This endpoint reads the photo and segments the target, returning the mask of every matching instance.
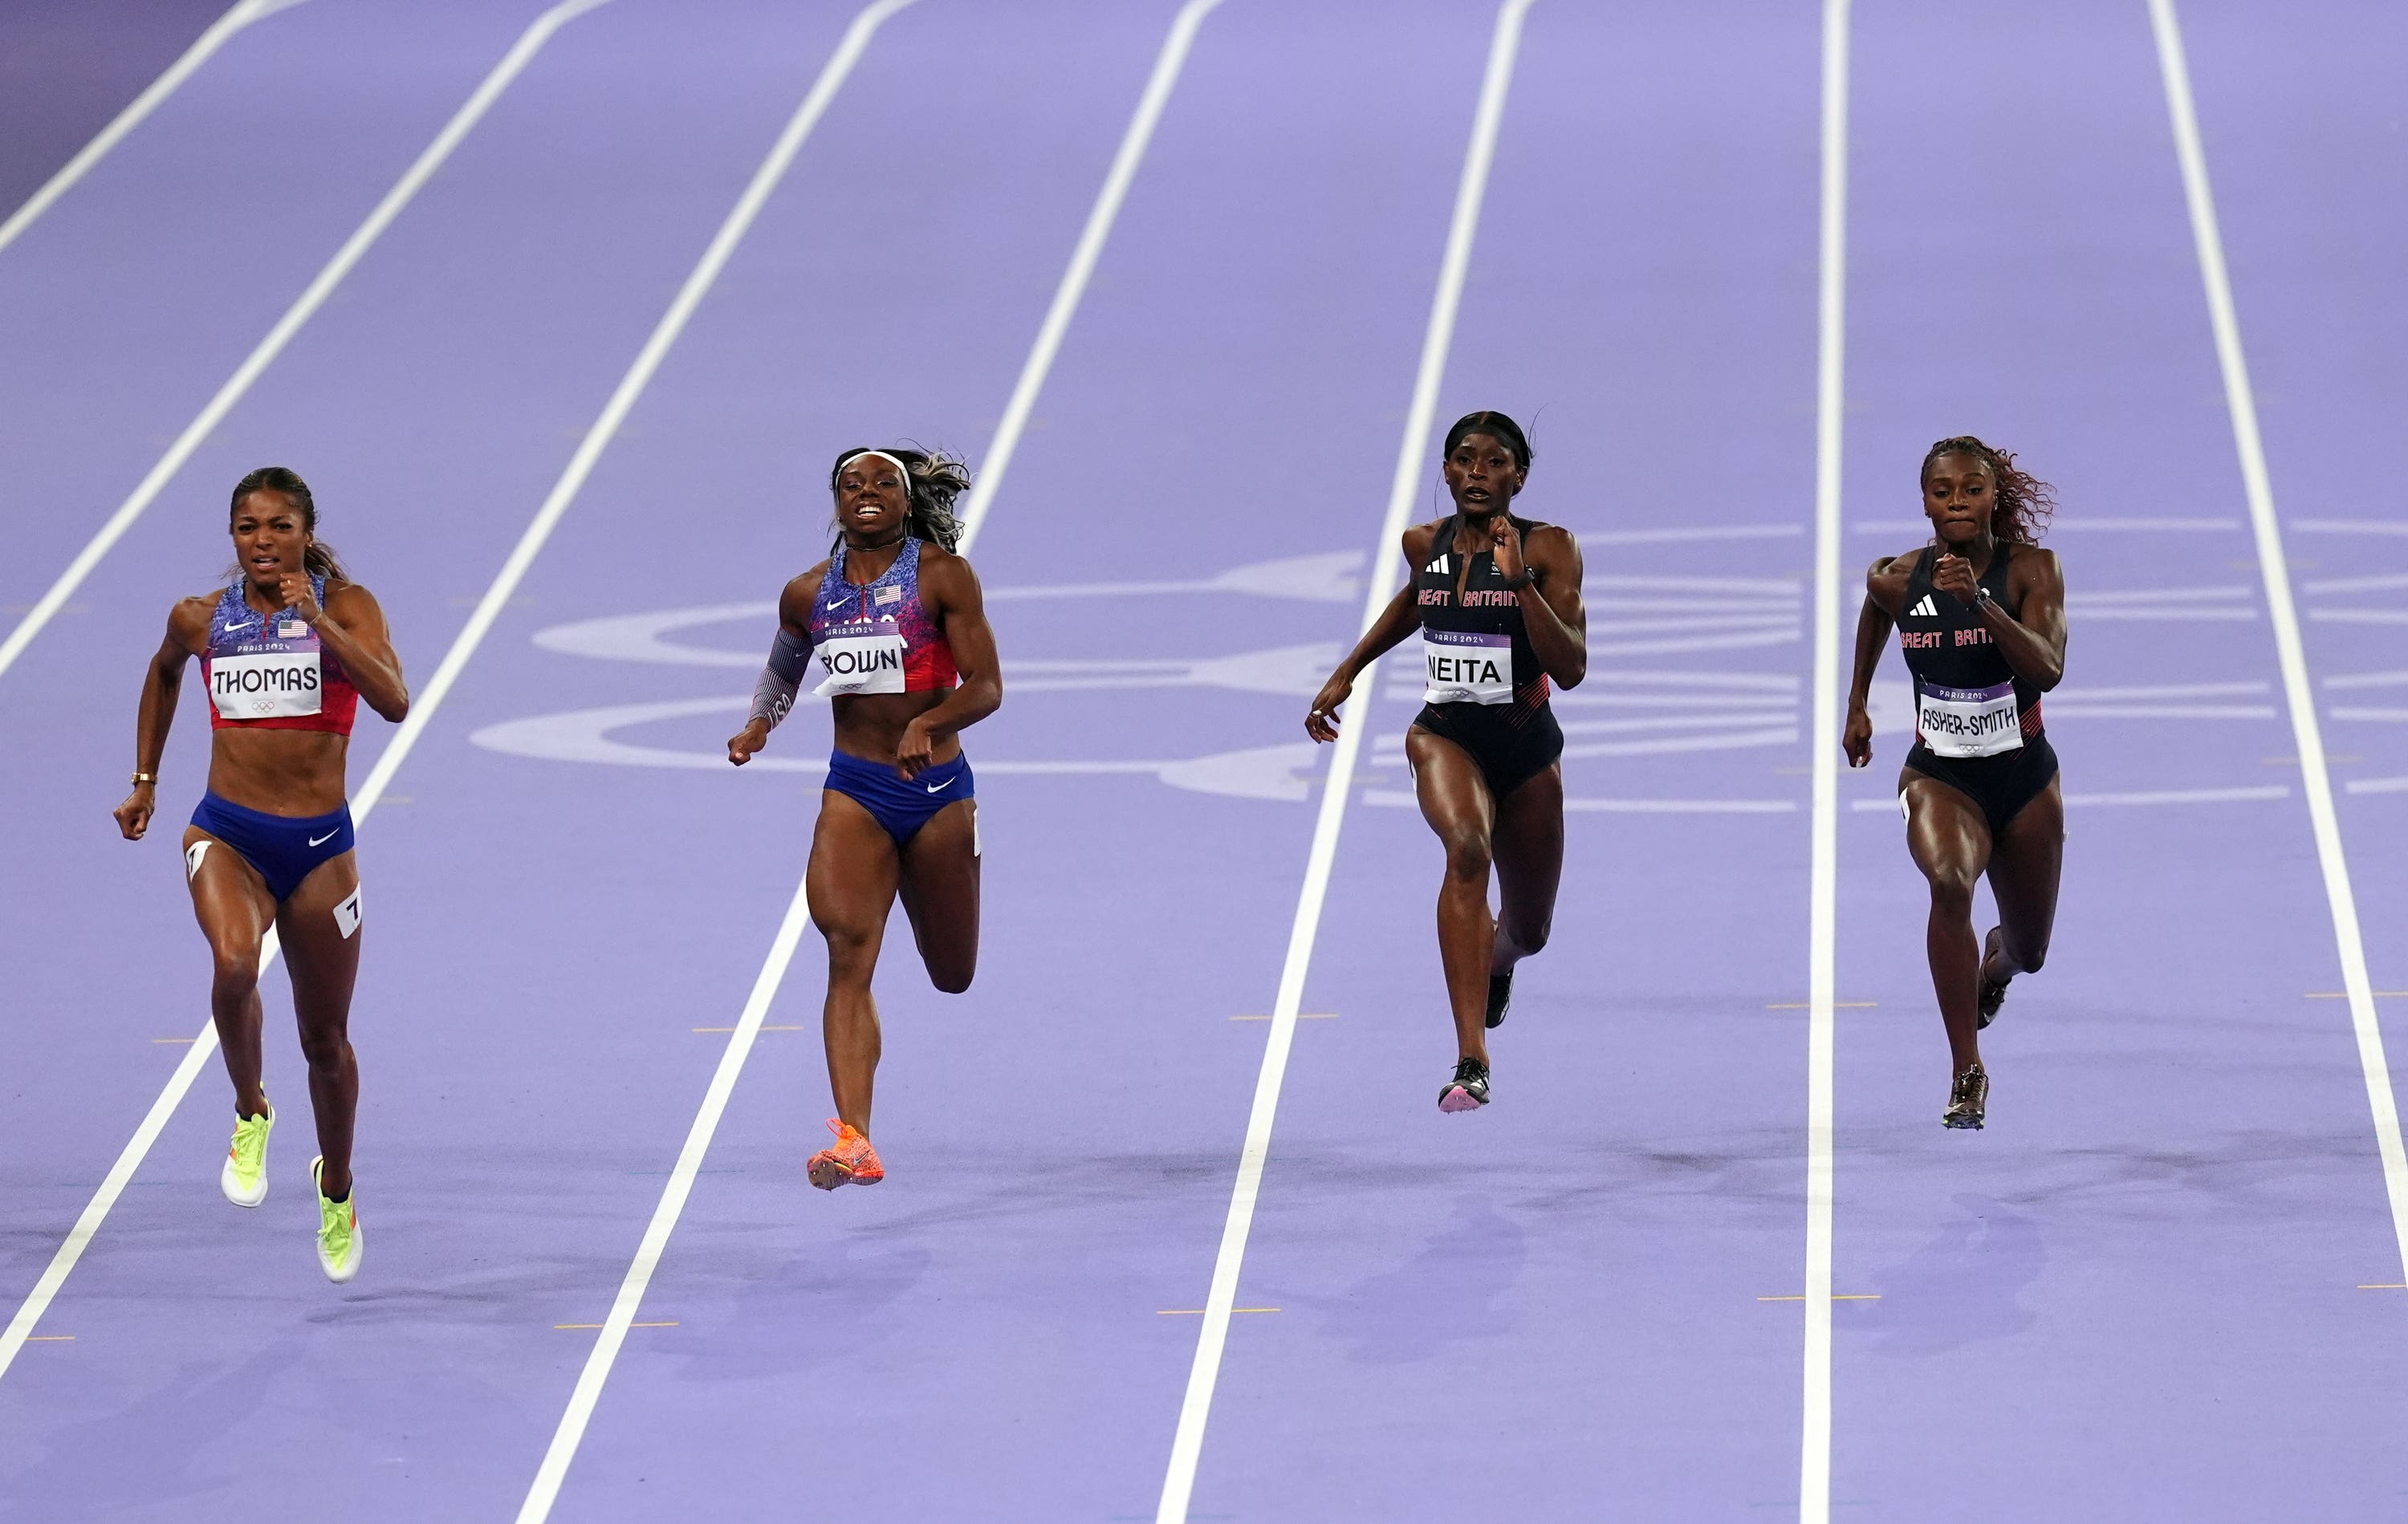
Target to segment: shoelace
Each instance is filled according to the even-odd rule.
[[[1984,1072],[1978,1065],[1956,1075],[1952,1087],[1952,1105],[1970,1102],[1972,1098],[1978,1082],[1984,1077]]]
[[[234,1138],[232,1150],[238,1168],[246,1172],[255,1172],[260,1168],[267,1129],[266,1118],[239,1118]]]
[[[1471,1080],[1484,1077],[1484,1068],[1477,1059],[1464,1059],[1459,1061],[1454,1080],[1458,1083],[1465,1083]]]

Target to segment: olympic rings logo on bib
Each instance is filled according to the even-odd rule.
[[[1423,635],[1426,673],[1426,704],[1469,703],[1486,705],[1510,704],[1512,698],[1512,636],[1506,634],[1425,629]]]
[[[1952,758],[1985,757],[2018,749],[2024,745],[2014,681],[2010,680],[1985,689],[1956,689],[1926,682],[1918,682],[1918,733],[1932,755]]]
[[[814,691],[823,696],[900,693],[907,691],[905,640],[896,620],[891,618],[834,627],[822,637],[817,650],[827,676]]]

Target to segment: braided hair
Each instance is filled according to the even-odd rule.
[[[835,492],[846,464],[855,457],[873,451],[904,463],[910,506],[907,522],[911,534],[952,552],[958,542],[962,528],[952,505],[972,483],[965,462],[940,450],[924,450],[904,447],[855,447],[840,451],[829,475],[830,491]]]
[[[1931,445],[1923,461],[1918,479],[1927,481],[1933,463],[1943,454],[1963,454],[1983,462],[1992,477],[1994,496],[1991,531],[1998,539],[2026,545],[2036,544],[2057,507],[2052,486],[2014,465],[2014,456],[1971,435],[1943,438]]]
[[[337,581],[351,580],[333,548],[314,538],[317,521],[314,499],[304,478],[288,467],[274,465],[258,468],[242,477],[232,491],[229,510],[229,520],[240,513],[245,498],[259,491],[274,491],[287,498],[300,514],[305,529],[313,537],[304,549],[303,564],[306,572]]]

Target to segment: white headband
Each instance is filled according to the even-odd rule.
[[[907,501],[912,497],[911,477],[909,466],[897,457],[881,449],[867,449],[856,451],[843,458],[838,463],[838,472],[840,477],[844,467],[865,457],[871,456],[887,460],[896,470],[905,484]]]

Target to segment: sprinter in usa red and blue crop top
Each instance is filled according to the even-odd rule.
[[[358,1079],[347,1026],[360,951],[361,903],[345,782],[348,739],[360,700],[391,722],[404,719],[410,700],[379,604],[315,537],[315,503],[303,478],[284,467],[265,467],[245,476],[232,492],[230,528],[237,563],[230,587],[179,602],[145,677],[137,716],[135,791],[114,813],[124,837],[141,840],[154,813],[156,779],[188,659],[199,656],[211,706],[212,744],[208,786],[183,838],[188,888],[214,960],[211,1011],[236,1095],[236,1129],[222,1174],[222,1190],[234,1204],[257,1207],[266,1197],[265,1147],[275,1115],[262,1089],[262,1007],[257,985],[264,937],[276,927],[290,974],[321,1154],[310,1169],[319,1193],[318,1248],[322,1272],[339,1283],[356,1275],[362,1249],[350,1168]]]
[[[948,994],[967,990],[976,970],[980,905],[979,839],[973,778],[957,734],[999,707],[1002,683],[976,574],[953,548],[960,534],[951,505],[970,480],[957,460],[901,448],[846,450],[829,477],[840,537],[830,558],[787,583],[781,600],[781,622],[747,727],[729,741],[729,761],[740,766],[760,749],[794,703],[814,651],[826,676],[813,692],[831,701],[835,740],[806,876],[810,916],[826,942],[830,970],[823,1020],[837,1117],[828,1122],[837,1141],[810,1159],[806,1173],[816,1187],[877,1183],[885,1172],[867,1136],[881,1033],[870,986],[888,918],[898,893],[932,982]]]

